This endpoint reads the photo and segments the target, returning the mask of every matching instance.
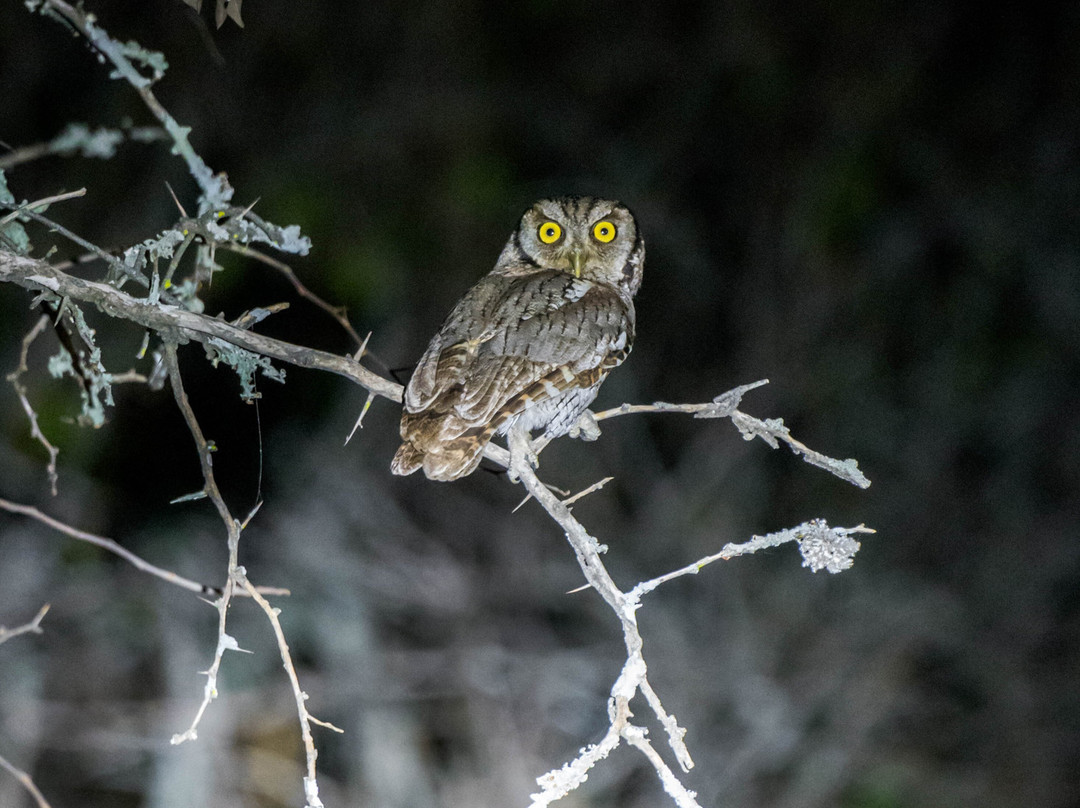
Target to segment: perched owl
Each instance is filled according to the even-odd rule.
[[[556,437],[566,434],[595,397],[606,375],[627,357],[634,337],[635,313],[632,300],[641,284],[645,247],[632,213],[618,202],[587,197],[562,197],[539,201],[525,212],[492,269],[457,303],[423,354],[405,391],[400,433],[403,441],[392,462],[393,473],[407,476],[421,467],[430,480],[454,480],[474,472],[491,437],[505,434],[515,425]]]

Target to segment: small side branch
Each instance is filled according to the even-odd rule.
[[[216,684],[222,658],[227,650],[241,650],[236,639],[226,632],[226,623],[228,608],[236,586],[238,547],[241,526],[232,516],[219,490],[213,472],[211,457],[211,447],[203,434],[184,390],[178,363],[175,343],[166,343],[164,347],[164,360],[176,403],[182,414],[196,445],[204,481],[204,492],[212,501],[226,527],[228,538],[228,565],[226,579],[222,595],[212,603],[219,612],[218,629],[218,640],[212,664],[205,673],[207,677],[202,701],[190,726],[185,732],[173,736],[170,741],[174,745],[197,738],[197,728],[208,706],[218,695]]]
[[[34,326],[23,338],[18,367],[6,376],[6,380],[11,384],[26,414],[31,426],[31,437],[42,445],[50,456],[46,468],[52,495],[56,496],[58,492],[58,480],[57,461],[59,449],[50,442],[41,430],[36,412],[29,401],[27,388],[21,382],[22,375],[28,371],[27,360],[30,346],[50,324],[49,315],[42,315]]]
[[[32,796],[40,808],[52,808],[42,793],[27,773],[17,768],[0,755],[0,767],[6,770],[15,777]]]
[[[297,294],[309,301],[331,316],[360,348],[361,356],[367,339],[362,339],[349,321],[344,307],[334,306],[308,289],[288,264],[244,244],[227,244],[227,249],[265,264],[278,271],[290,282]]]
[[[278,645],[281,658],[289,679],[297,707],[306,759],[307,772],[304,781],[304,788],[307,808],[323,808],[323,804],[319,796],[316,775],[316,762],[318,754],[315,748],[310,725],[314,723],[340,733],[344,731],[332,724],[315,718],[307,711],[306,704],[309,695],[302,690],[291,657],[290,651],[279,620],[280,609],[274,607],[260,595],[247,579],[243,567],[237,570],[238,582],[262,609],[271,623]]]
[[[32,621],[12,629],[8,629],[4,626],[0,626],[0,644],[19,635],[28,633],[41,634],[40,623],[50,608],[50,604],[44,604]]]
[[[245,569],[238,564],[238,551],[240,535],[247,523],[242,524],[233,517],[222,496],[213,472],[210,444],[202,432],[183,387],[177,356],[177,345],[166,342],[164,348],[164,360],[176,402],[183,415],[197,447],[204,480],[204,493],[215,505],[228,533],[228,560],[227,579],[223,593],[213,604],[219,611],[218,642],[212,664],[206,673],[207,677],[203,698],[191,725],[185,732],[174,735],[171,740],[173,745],[197,738],[197,728],[210,702],[217,697],[216,681],[224,653],[228,650],[241,650],[236,640],[226,632],[226,619],[230,600],[235,592],[244,592],[256,601],[270,620],[297,704],[307,765],[304,787],[307,808],[323,808],[316,777],[317,754],[310,731],[310,723],[316,723],[341,732],[336,727],[313,718],[306,710],[307,694],[302,691],[278,617],[280,610],[272,607],[247,578]]]
[[[862,525],[850,528],[831,527],[822,519],[816,519],[802,524],[794,528],[754,537],[743,543],[728,543],[720,551],[681,568],[636,585],[627,596],[637,603],[641,596],[652,591],[662,584],[685,575],[695,575],[704,567],[715,562],[753,553],[791,541],[798,542],[804,559],[803,566],[809,566],[814,572],[824,569],[834,574],[850,567],[854,555],[861,547],[860,543],[850,538],[852,534],[861,533],[871,534],[877,532]]]
[[[618,588],[603,564],[600,554],[606,550],[573,515],[568,505],[539,480],[530,462],[527,435],[513,428],[509,434],[511,472],[541,506],[563,529],[587,581],[615,613],[622,627],[628,659],[613,686],[609,703],[610,727],[602,743],[586,748],[577,759],[537,779],[542,791],[532,796],[532,806],[544,806],[564,796],[582,784],[589,770],[624,740],[642,751],[656,770],[665,788],[681,808],[700,808],[692,792],[685,789],[645,738],[645,730],[631,723],[630,702],[638,692],[642,693],[659,721],[668,730],[668,742],[683,772],[695,765],[683,740],[684,731],[664,708],[648,682],[646,665],[642,652],[643,642],[636,621],[637,604]]]
[[[73,191],[67,192],[40,199],[15,208],[12,212],[3,217],[0,217],[0,227],[18,218],[26,211],[37,211],[38,208],[46,208],[51,204],[69,199],[81,197],[86,194],[86,187]]]
[[[220,596],[223,589],[192,580],[171,571],[152,564],[121,545],[113,539],[84,531],[60,521],[42,512],[37,508],[13,502],[0,498],[0,509],[34,519],[74,539],[92,544],[113,553],[126,561],[137,569],[177,586],[204,596]],[[259,592],[264,595],[286,596],[290,594],[288,589],[273,587],[258,587]]]
[[[821,468],[863,489],[868,488],[871,482],[858,467],[857,461],[853,459],[837,460],[811,449],[791,436],[782,419],[759,419],[737,410],[744,393],[768,383],[767,379],[737,387],[718,396],[711,402],[699,404],[675,404],[664,402],[657,402],[647,405],[632,405],[626,404],[591,415],[597,421],[628,414],[651,412],[674,412],[691,414],[696,418],[729,418],[747,441],[759,437],[773,448],[778,448],[780,442],[786,443],[795,454],[802,456],[805,461]]]

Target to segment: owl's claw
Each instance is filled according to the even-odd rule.
[[[532,443],[528,432],[517,428],[512,428],[508,434],[507,440],[510,453],[510,460],[507,472],[509,480],[516,484],[520,480],[517,470],[524,461],[534,470],[538,468],[539,464],[538,456],[532,447]]]
[[[571,438],[579,438],[584,441],[595,441],[600,437],[601,431],[597,421],[591,410],[585,409],[581,414],[568,433]]]

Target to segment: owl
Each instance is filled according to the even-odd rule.
[[[525,211],[492,270],[462,297],[430,342],[405,389],[400,434],[403,441],[392,461],[392,473],[405,476],[421,468],[430,480],[455,480],[474,472],[490,439],[518,427],[554,438],[568,433],[595,397],[604,378],[629,354],[636,329],[633,299],[641,283],[645,253],[644,243],[632,213],[618,202],[587,197],[564,197],[541,200]]]

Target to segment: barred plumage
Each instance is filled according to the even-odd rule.
[[[491,272],[479,281],[455,306],[421,358],[406,389],[400,433],[403,441],[391,464],[394,474],[410,474],[421,467],[430,479],[453,480],[473,472],[488,442],[516,425],[555,437],[567,433],[594,398],[606,375],[624,360],[633,343],[635,319],[632,299],[641,283],[645,247],[632,214],[620,203],[583,196],[541,200],[526,211]]]

